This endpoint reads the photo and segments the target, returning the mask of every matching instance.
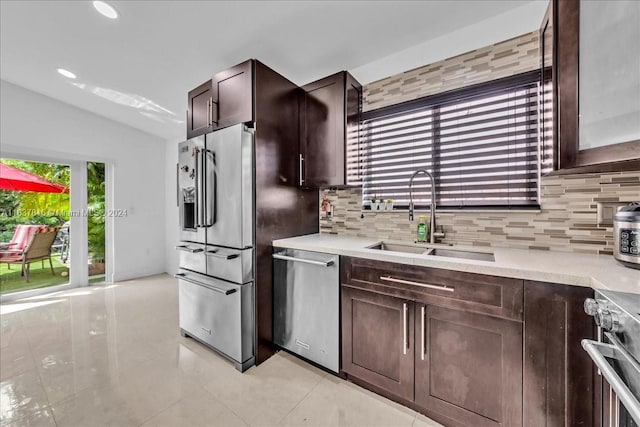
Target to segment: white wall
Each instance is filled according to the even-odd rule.
[[[535,30],[539,28],[548,4],[548,0],[537,0],[469,26],[413,46],[409,46],[405,49],[348,71],[363,85],[419,67],[509,39]]]
[[[122,280],[165,272],[165,141],[159,138],[1,80],[0,85],[0,157],[5,153],[17,153],[58,159],[99,161],[113,164],[113,191],[114,209],[128,209],[127,217],[114,219],[114,280]]]
[[[178,242],[178,208],[176,204],[177,183],[176,182],[176,165],[178,161],[178,141],[166,141],[165,146],[165,157],[166,161],[165,170],[165,185],[166,189],[165,198],[165,217],[166,221],[165,226],[165,271],[171,274],[177,273],[178,267],[178,256],[175,247]]]

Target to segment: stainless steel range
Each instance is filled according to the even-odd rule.
[[[598,341],[583,340],[582,345],[594,362],[603,378],[602,403],[603,412],[602,427],[636,427],[640,425],[640,295],[602,290],[595,293],[595,299],[586,299],[584,311],[593,316],[598,327]]]
[[[180,241],[176,248],[179,252],[179,313],[181,334],[198,340],[232,360],[238,370],[243,371],[255,363],[255,327],[254,250],[255,246],[254,215],[255,186],[254,181],[254,134],[244,125],[236,125],[179,143],[178,190]]]

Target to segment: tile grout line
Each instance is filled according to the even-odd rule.
[[[280,425],[309,395],[328,377],[329,373],[323,372],[324,375],[321,378],[316,385],[313,386],[296,404],[293,408],[289,411],[279,420],[277,424]]]
[[[215,396],[204,386],[202,386],[202,387],[207,395],[208,394],[211,398],[222,406],[227,409],[246,424],[247,426],[251,426],[251,424],[239,414],[234,411],[233,409],[226,405],[223,401],[219,399]]]
[[[140,427],[154,418],[159,416],[180,403],[184,400],[191,397],[192,395],[196,395],[199,391],[194,391],[194,392],[188,395],[181,398],[175,402],[166,407],[167,408],[162,409],[156,413],[148,417],[138,424],[138,427]],[[197,385],[201,388],[206,392],[207,392],[205,388],[199,384]]]
[[[53,406],[50,401],[49,396],[44,386],[44,382],[39,367],[39,361],[37,361],[33,352],[31,340],[25,329],[22,317],[21,315],[21,327],[24,331],[30,355],[34,364],[34,368],[38,377],[38,380],[43,393],[47,401],[47,406],[53,420],[55,426],[59,425],[58,424],[53,410]]]

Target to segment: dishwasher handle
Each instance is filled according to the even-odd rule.
[[[309,259],[299,258],[293,257],[281,254],[277,253],[279,254],[274,254],[271,256],[275,259],[297,262],[314,265],[319,266],[328,267],[333,266],[335,262],[334,260],[323,261],[307,260]]]

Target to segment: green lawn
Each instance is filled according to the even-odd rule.
[[[44,262],[45,267],[43,269],[41,261],[31,263],[30,274],[30,281],[28,284],[23,276],[21,276],[21,265],[12,263],[10,271],[8,265],[4,263],[0,265],[0,294],[4,294],[13,292],[39,288],[63,284],[68,283],[69,275],[63,276],[60,274],[68,271],[68,267],[62,264],[59,259],[59,255],[53,256],[53,264],[55,276],[51,274],[48,260]]]

